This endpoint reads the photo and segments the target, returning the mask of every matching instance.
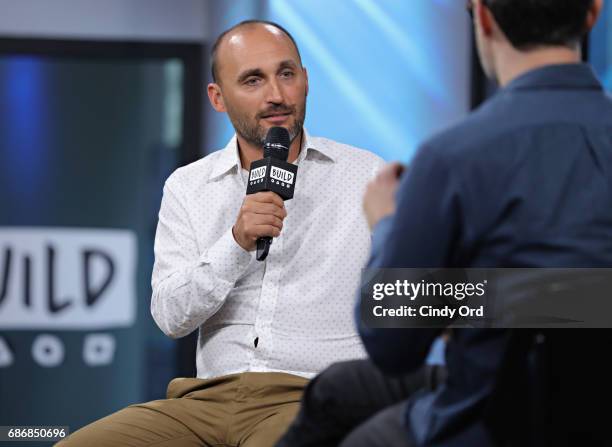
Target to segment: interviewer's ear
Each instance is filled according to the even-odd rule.
[[[587,15],[585,26],[587,32],[591,30],[595,25],[601,13],[603,6],[603,0],[594,0],[592,3]]]
[[[478,20],[477,20],[480,25],[483,34],[488,37],[493,33],[494,27],[494,19],[492,14],[489,8],[482,3],[482,1],[478,0],[475,6],[475,15],[477,16]]]
[[[211,104],[214,109],[218,112],[227,112],[224,102],[223,97],[220,86],[216,83],[210,83],[207,87],[207,93]]]

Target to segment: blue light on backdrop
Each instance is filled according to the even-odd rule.
[[[409,2],[362,0],[331,2],[324,0],[269,0],[268,17],[287,27],[300,45],[304,64],[308,69],[311,83],[306,124],[311,133],[372,150],[388,160],[397,159],[408,161],[420,143],[435,132],[464,117],[469,108],[469,24],[462,2],[419,0]]]
[[[261,18],[272,20],[286,27],[294,36],[300,48],[304,64],[308,70],[310,82],[306,125],[311,134],[330,138],[374,151],[386,159],[408,161],[420,143],[437,131],[450,125],[465,116],[469,108],[470,45],[469,22],[463,3],[452,0],[415,0],[402,2],[395,0],[268,0],[262,2],[256,16],[249,15],[246,5],[244,14],[233,14],[232,25],[244,19]],[[234,132],[229,123],[208,112],[206,151],[222,148]],[[234,0],[227,7],[245,3]]]
[[[0,113],[3,117],[3,123],[0,127],[3,131],[5,140],[10,149],[3,154],[7,166],[13,166],[7,172],[8,176],[6,185],[14,194],[18,194],[24,201],[33,201],[40,192],[40,186],[46,174],[45,166],[48,159],[47,141],[51,127],[50,116],[46,113],[48,96],[45,87],[46,72],[44,63],[39,59],[21,56],[15,56],[0,62],[0,71],[3,72],[4,81],[0,83]]]
[[[599,21],[591,34],[590,43],[590,59],[597,73],[608,91],[612,91],[612,2],[606,1]]]

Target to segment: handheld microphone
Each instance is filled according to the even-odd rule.
[[[268,130],[264,143],[264,158],[251,163],[250,172],[247,187],[247,194],[252,194],[263,191],[271,191],[276,193],[284,200],[288,200],[293,197],[297,172],[297,166],[287,162],[289,151],[290,140],[288,131],[282,127],[273,127]],[[256,260],[261,261],[266,260],[272,241],[272,237],[262,237],[257,240]]]

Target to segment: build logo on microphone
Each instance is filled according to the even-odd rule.
[[[293,185],[294,178],[294,174],[291,172],[278,167],[272,166],[271,171],[270,177],[271,177],[273,183],[279,184],[282,186],[286,186],[288,189],[292,183]]]
[[[267,167],[267,166],[263,165],[265,166],[258,167],[251,170],[250,177],[249,181],[251,185],[262,182],[266,175]]]

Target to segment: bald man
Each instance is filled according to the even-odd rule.
[[[370,247],[370,232],[360,204],[367,182],[381,165],[383,160],[369,152],[310,135],[303,128],[308,90],[308,77],[294,39],[282,26],[269,22],[247,20],[221,34],[212,48],[212,83],[208,85],[208,96],[214,110],[227,114],[237,132],[226,147],[174,172],[165,184],[155,243],[155,262],[152,280],[152,315],[162,332],[175,339],[199,330],[196,361],[198,377],[174,379],[168,386],[167,399],[131,406],[95,422],[74,433],[60,445],[128,446],[189,446],[212,445],[260,447],[272,446],[295,417],[303,390],[308,380],[334,362],[365,357],[353,320],[354,293]],[[261,158],[264,138],[273,125],[287,128],[291,141],[288,161],[299,166],[294,199],[286,203],[272,191],[245,196],[248,169],[253,161]],[[256,261],[254,253],[257,238],[267,236],[275,238],[265,263]]]

